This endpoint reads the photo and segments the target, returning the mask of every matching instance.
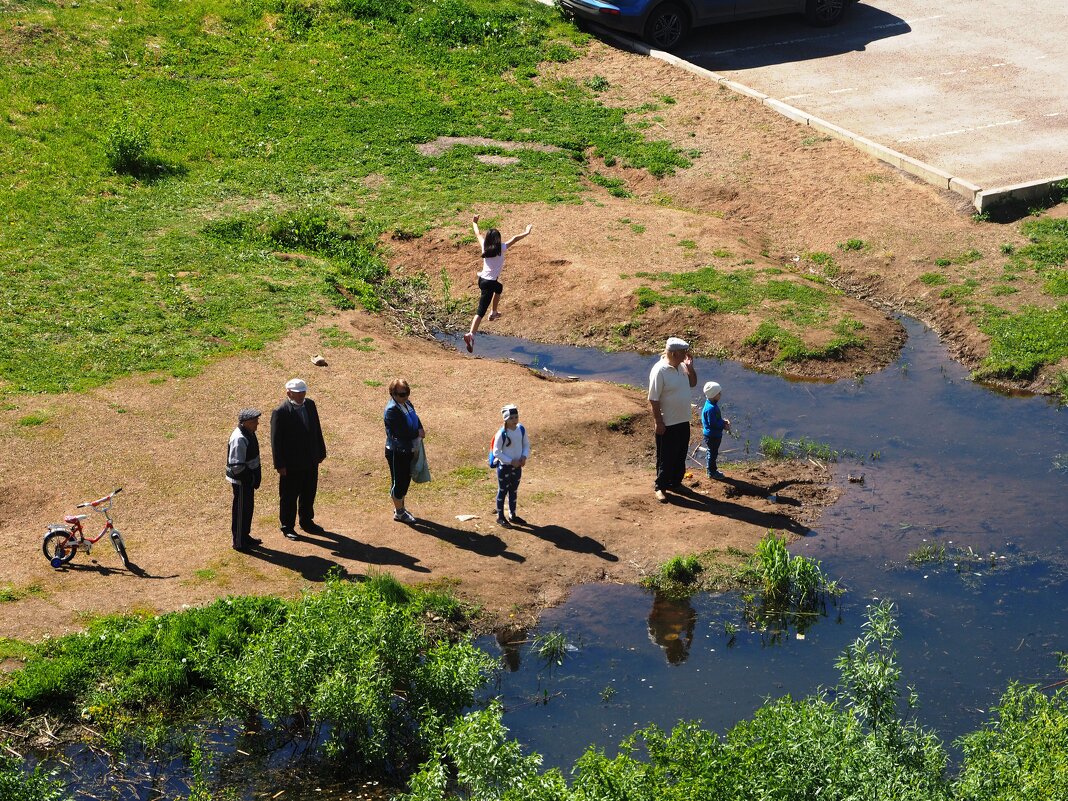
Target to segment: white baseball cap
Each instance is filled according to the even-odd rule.
[[[305,381],[300,378],[293,378],[286,382],[285,387],[287,391],[302,392],[307,392],[308,387]]]

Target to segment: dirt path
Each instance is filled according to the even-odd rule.
[[[485,607],[492,622],[515,615],[525,622],[542,606],[559,602],[576,581],[633,581],[672,555],[731,545],[749,550],[768,528],[798,532],[834,497],[825,473],[810,465],[756,466],[731,472],[732,484],[693,479],[694,495],[663,507],[652,496],[652,441],[642,393],[610,384],[549,381],[516,364],[463,357],[432,342],[394,337],[383,320],[355,312],[317,322],[260,352],[218,362],[193,379],[134,377],[88,393],[48,398],[48,421],[33,427],[18,425],[19,410],[0,411],[0,444],[5,454],[0,490],[0,545],[7,556],[1,580],[24,597],[3,603],[0,635],[32,638],[77,629],[88,613],[171,610],[229,594],[264,593],[295,594],[336,567],[353,576],[384,569],[406,582],[440,582]],[[254,532],[266,546],[252,555],[237,554],[229,548],[229,488],[221,475],[225,445],[237,408],[256,404],[267,413],[282,397],[281,383],[296,373],[306,377],[320,409],[330,454],[321,475],[316,517],[332,534],[289,542],[277,530],[277,484],[270,472],[258,496]],[[410,528],[392,521],[381,419],[389,379],[406,375],[428,432],[427,444],[434,482],[412,488],[408,505],[427,522]],[[39,551],[45,525],[73,511],[73,505],[122,485],[115,515],[138,571],[125,571],[109,545],[76,557],[69,570],[52,571]],[[529,528],[500,529],[493,520],[494,483],[484,455],[503,403],[518,403],[535,449],[521,488],[520,506]],[[322,349],[318,328],[337,325],[365,349]],[[610,431],[608,422],[636,415],[625,431]],[[325,369],[310,366],[309,356],[322,351],[330,363]],[[765,501],[774,484],[780,504]]]
[[[605,104],[641,110],[629,118],[646,126],[649,137],[666,139],[694,156],[692,166],[664,179],[594,159],[594,169],[607,179],[620,179],[632,198],[621,199],[592,184],[593,200],[584,204],[478,209],[486,218],[496,218],[506,235],[533,221],[536,235],[519,245],[505,268],[506,314],[495,330],[550,341],[652,349],[668,334],[687,332],[705,353],[723,355],[758,368],[834,379],[879,369],[894,358],[903,340],[901,329],[885,312],[906,311],[940,332],[955,357],[974,368],[988,352],[988,340],[962,301],[941,297],[946,286],[970,280],[978,284],[967,299],[974,310],[987,301],[1012,312],[1030,303],[1046,308],[1057,300],[1041,293],[1042,277],[1029,273],[1014,277],[1011,296],[998,287],[1005,260],[1001,247],[1026,244],[1016,225],[972,220],[973,208],[955,194],[938,190],[835,140],[822,136],[718,85],[653,59],[623,52],[594,41],[586,57],[566,64],[544,65],[543,80],[562,78],[609,87],[599,95]],[[775,303],[743,314],[705,314],[692,307],[653,308],[637,315],[637,271],[689,272],[712,263],[722,270],[779,268],[796,281],[820,277],[845,290],[824,329],[843,315],[861,322],[867,346],[848,349],[840,359],[774,364],[775,351],[745,342],[763,321],[775,318]],[[408,242],[390,242],[397,271],[425,271],[435,280],[442,266],[450,273],[454,293],[473,293],[477,260],[465,215],[454,226]],[[805,255],[827,253],[836,264],[828,271]],[[1043,390],[1058,367],[1040,374],[1029,388]],[[944,274],[947,284],[925,284],[919,277],[933,271]],[[850,240],[860,243],[855,250],[840,247]],[[1063,205],[1049,214],[1064,216]],[[962,262],[935,265],[938,259]]]

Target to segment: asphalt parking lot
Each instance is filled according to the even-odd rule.
[[[808,113],[988,189],[1068,175],[1068,3],[1063,0],[948,0],[935,4],[913,0],[862,0],[839,26],[827,29],[810,28],[800,18],[788,16],[699,29],[676,51],[676,55]]]

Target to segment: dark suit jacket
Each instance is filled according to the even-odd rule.
[[[303,405],[307,408],[309,425],[306,429],[301,421],[298,409],[286,399],[271,414],[271,443],[273,462],[276,469],[282,468],[298,470],[314,468],[326,457],[326,449],[316,405],[312,400],[306,398]]]

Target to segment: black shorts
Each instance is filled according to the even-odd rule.
[[[480,293],[480,297],[476,316],[483,317],[489,308],[493,295],[503,293],[503,286],[498,280],[488,279],[479,277],[478,282]]]

